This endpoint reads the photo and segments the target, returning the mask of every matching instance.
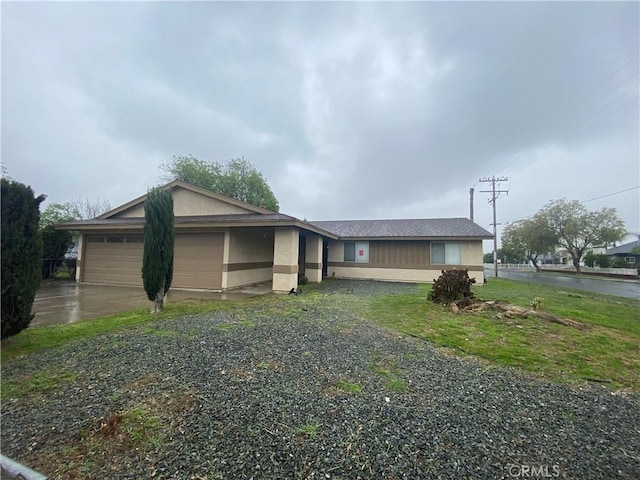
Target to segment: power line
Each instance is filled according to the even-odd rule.
[[[578,202],[585,203],[593,201],[600,199],[609,197],[630,191],[640,188],[640,184],[636,186],[632,187],[626,189],[611,193],[596,197],[586,200],[582,200]],[[510,220],[509,220],[504,223],[511,223],[519,220],[523,220],[531,217],[536,214],[531,214],[529,215]]]
[[[640,188],[640,185],[633,187],[616,192],[597,197],[586,200],[581,201],[581,203],[584,203],[604,198],[612,196],[629,191]]]

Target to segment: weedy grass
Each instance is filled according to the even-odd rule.
[[[355,394],[363,392],[362,386],[357,383],[342,379],[339,379],[336,383],[336,387],[340,390],[347,393]]]
[[[540,308],[559,317],[573,319],[586,325],[581,329],[548,322],[537,318],[511,319],[490,311],[472,314],[463,312],[455,314],[443,307],[430,302],[426,299],[429,286],[419,286],[415,293],[404,295],[385,295],[372,298],[368,310],[368,317],[399,332],[431,341],[439,345],[452,348],[463,354],[477,356],[503,366],[516,367],[556,381],[582,381],[586,379],[610,384],[615,388],[640,389],[640,321],[639,314],[640,300],[571,291],[563,291],[543,285],[492,278],[487,285],[474,287],[476,296],[486,300],[500,300],[528,308],[536,298],[543,299]]]
[[[235,301],[213,301],[209,302],[172,304],[167,306],[163,312],[156,314],[151,314],[148,309],[142,309],[70,324],[42,327],[29,327],[18,334],[2,341],[1,360],[5,362],[15,357],[59,346],[78,339],[104,334],[144,324],[153,321],[160,321],[180,316],[237,308],[239,303]]]
[[[322,424],[315,422],[311,422],[313,423],[309,423],[299,426],[296,430],[297,433],[310,436],[316,436],[318,432],[318,431]]]
[[[31,375],[24,375],[10,379],[3,378],[0,398],[3,400],[11,398],[21,398],[30,395],[36,395],[50,392],[59,388],[65,383],[73,381],[78,377],[78,373],[61,369],[53,368],[49,368],[43,371],[37,372]]]

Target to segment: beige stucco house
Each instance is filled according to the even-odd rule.
[[[172,190],[174,202],[175,240],[173,288],[222,291],[253,284],[270,281],[274,292],[287,292],[298,286],[298,280],[304,276],[311,282],[321,282],[324,274],[337,277],[395,281],[430,282],[439,276],[442,268],[468,268],[471,276],[482,279],[482,240],[492,238],[490,233],[465,218],[363,221],[309,222],[258,207],[176,180],[161,188]],[[79,231],[77,281],[84,283],[141,286],[145,194],[94,219],[59,224],[58,228]]]

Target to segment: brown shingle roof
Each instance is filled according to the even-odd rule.
[[[489,239],[494,237],[491,233],[466,218],[438,218],[436,219],[403,219],[381,220],[356,220],[334,221],[316,221],[308,222],[319,228],[329,231],[342,238],[386,238],[411,237],[415,238],[426,237],[465,237]]]

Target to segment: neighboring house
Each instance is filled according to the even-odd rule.
[[[471,276],[481,281],[483,275],[482,256],[482,240],[492,238],[491,234],[467,219],[395,220],[371,221],[309,222],[258,207],[176,180],[161,188],[173,190],[175,226],[174,272],[172,286],[176,288],[222,291],[271,280],[273,291],[286,292],[297,287],[299,278],[305,277],[312,282],[321,282],[323,274],[337,277],[419,282],[431,282],[446,268],[469,268]],[[59,224],[56,228],[80,231],[76,280],[84,283],[141,286],[145,194],[94,219]]]
[[[613,257],[620,257],[624,258],[627,264],[632,268],[640,266],[640,240],[635,241],[616,247],[605,250],[607,255]],[[635,247],[636,253],[631,252]]]

